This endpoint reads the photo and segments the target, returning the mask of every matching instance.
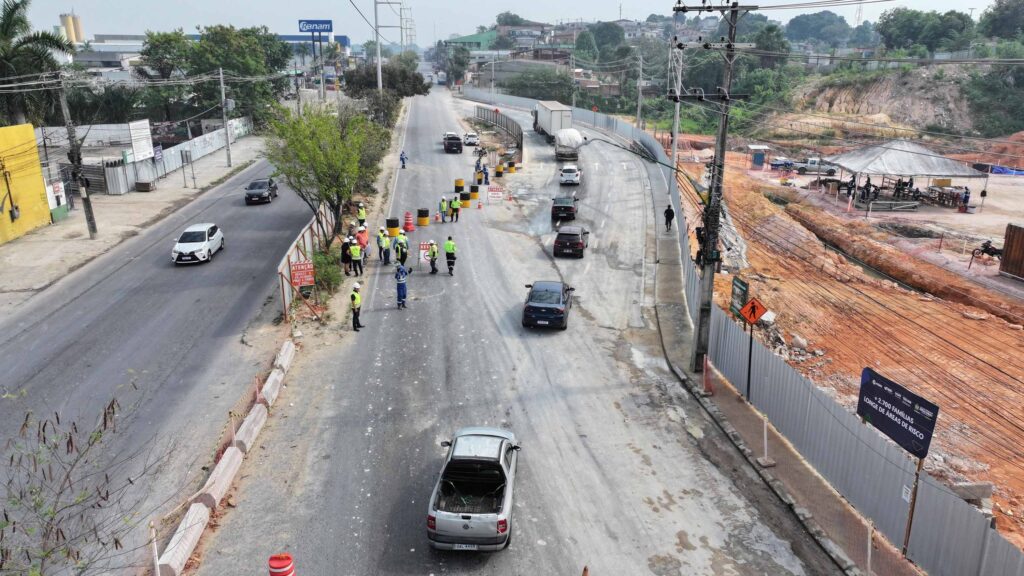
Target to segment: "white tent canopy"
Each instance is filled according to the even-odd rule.
[[[987,174],[975,170],[965,163],[947,158],[920,145],[906,140],[898,139],[883,144],[868,146],[826,158],[827,162],[839,166],[845,170],[857,174],[905,177],[954,178],[987,178]]]

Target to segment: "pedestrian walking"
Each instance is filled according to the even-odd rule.
[[[454,197],[450,204],[452,212],[452,221],[456,223],[459,219],[459,215],[461,207],[461,201],[458,197]]]
[[[407,156],[404,150],[403,150],[400,155],[401,166],[402,170],[406,168]]]
[[[448,218],[449,203],[445,196],[442,196],[439,205],[439,211],[441,215],[442,222],[447,222]]]
[[[407,308],[406,302],[407,296],[407,278],[409,274],[409,270],[400,263],[397,263],[394,276],[396,281],[397,293],[397,301],[399,310]]]
[[[450,276],[454,276],[453,272],[456,259],[456,246],[451,235],[448,238],[444,245],[444,249],[446,256],[447,264]]]
[[[666,230],[671,232],[672,223],[675,213],[670,203],[665,210],[664,213]]]
[[[346,237],[341,246],[341,261],[345,275],[349,277],[351,269],[351,238]]]
[[[438,256],[438,246],[434,240],[430,240],[430,246],[428,250],[428,258],[430,262],[431,270],[430,274],[437,274],[438,270],[436,264]]]
[[[357,218],[359,226],[365,226],[366,216],[366,210],[364,204],[360,202],[358,205],[357,214]]]
[[[399,232],[399,236],[395,238],[392,245],[395,255],[396,260],[404,266],[408,256],[408,239],[405,234],[404,230]]]
[[[360,283],[355,283],[352,288],[352,292],[350,296],[350,305],[352,313],[352,322],[353,330],[356,332],[365,327],[360,321],[361,303],[362,298],[360,292]]]
[[[351,264],[354,275],[358,277],[363,275],[363,266],[362,249],[358,241],[352,240],[354,241],[350,244]]]
[[[386,265],[390,263],[390,243],[385,227],[381,226],[379,230],[376,241],[377,242],[379,259]]]

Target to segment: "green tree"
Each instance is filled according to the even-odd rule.
[[[362,44],[368,61],[373,60],[376,56],[376,43],[374,40],[370,40]],[[387,46],[381,45],[381,58],[390,58],[392,54],[390,49]]]
[[[561,102],[570,102],[572,98],[573,80],[568,74],[560,73],[552,68],[546,68],[538,70],[529,70],[513,77],[501,83],[502,87],[506,89],[511,95],[542,100],[555,100]]]
[[[529,24],[529,21],[511,12],[507,11],[497,14],[496,21],[499,26],[524,26]]]
[[[476,29],[476,34],[481,34],[487,32],[488,28],[486,26],[482,25],[478,25]]]
[[[462,79],[469,65],[470,59],[470,51],[464,46],[458,44],[453,47],[449,47],[449,53],[445,69],[448,76],[449,82],[455,83],[458,80]]]
[[[574,47],[576,56],[581,59],[591,62],[596,62],[599,56],[598,48],[593,35],[589,30],[584,30],[577,34]]]
[[[310,44],[303,42],[302,43],[296,44],[294,50],[296,55],[300,58],[302,67],[306,65],[306,57],[310,55]]]
[[[874,25],[870,22],[866,20],[855,27],[848,41],[852,46],[859,47],[867,47],[875,45],[878,40],[878,36],[875,32]]]
[[[781,28],[775,24],[770,24],[757,32],[754,37],[754,41],[757,49],[764,52],[781,53],[790,53],[790,46]],[[785,64],[786,60],[784,56],[763,55],[759,57],[762,66],[768,68],[776,68]]]
[[[979,30],[983,35],[1007,39],[1016,39],[1024,32],[1024,0],[995,0],[996,1],[982,13],[979,25]]]
[[[170,32],[157,32],[147,31],[140,55],[140,64],[134,67],[134,73],[142,78],[150,80],[168,80],[177,76],[184,76],[189,59],[192,43],[185,35],[181,28]],[[144,101],[148,109],[160,111],[163,122],[175,120],[175,109],[181,109],[186,103],[187,86],[160,86],[147,89],[144,94]]]
[[[625,39],[625,34],[622,28],[617,24],[610,22],[601,22],[591,26],[589,29],[592,34],[599,53],[604,54],[608,50],[613,50],[622,44]]]
[[[737,25],[736,35],[737,39],[747,39],[762,28],[768,25],[768,17],[764,14],[748,13],[741,16]],[[728,25],[725,19],[721,19],[718,28],[716,32],[716,36],[721,36],[728,37]]]
[[[506,35],[502,35],[497,37],[491,44],[489,48],[493,50],[510,50],[515,47],[515,43],[510,37]]]
[[[419,64],[419,56],[414,51],[405,51],[391,59],[390,63],[411,73],[415,73]]]
[[[60,66],[53,54],[70,54],[74,52],[74,46],[64,38],[49,32],[33,32],[27,15],[31,0],[5,0],[0,8],[0,79],[4,79],[57,70]],[[44,99],[43,92],[8,92],[0,95],[0,104],[8,121],[17,124],[26,123],[29,110],[37,117],[41,116]]]
[[[798,42],[811,40],[833,44],[841,43],[848,38],[852,31],[845,18],[828,10],[798,15],[792,18],[786,26],[785,34],[788,39]]]
[[[385,91],[391,91],[399,98],[428,94],[429,88],[421,74],[406,67],[396,65],[393,61],[381,66],[381,79]],[[367,93],[377,91],[376,72],[376,66],[363,65],[346,72],[345,92],[352,97],[357,99],[366,97]]]

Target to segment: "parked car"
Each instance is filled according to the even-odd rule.
[[[478,134],[471,132],[464,134],[463,142],[465,146],[479,146],[479,138]]]
[[[172,260],[173,264],[186,263],[195,263],[211,261],[216,253],[225,248],[225,237],[220,228],[214,222],[190,225],[176,240],[172,252]]]
[[[461,138],[456,133],[448,133],[444,141],[444,151],[447,153],[463,153],[463,143]]]
[[[793,169],[793,161],[785,157],[775,157],[770,160],[769,164],[771,169],[774,170]]]
[[[837,167],[828,163],[817,157],[807,158],[802,160],[793,162],[792,167],[800,174],[825,174],[829,176],[835,175],[837,171]]]
[[[245,189],[245,200],[246,204],[263,203],[271,203],[273,199],[278,196],[278,185],[272,178],[256,179],[248,184]]]
[[[441,141],[442,145],[444,145],[450,138],[455,137],[453,138],[458,138],[458,135],[454,132],[451,131],[447,131],[443,133]]]
[[[563,330],[567,329],[569,313],[570,313],[575,289],[560,281],[540,281],[525,285],[530,291],[525,302],[522,317],[522,326],[527,327],[558,327]]]
[[[442,443],[448,450],[442,470],[429,500],[427,520],[427,534],[430,546],[440,550],[495,551],[506,548],[511,543],[513,499],[519,447],[513,432],[492,427],[470,427],[458,430],[453,439]]]
[[[554,256],[565,255],[575,256],[579,258],[583,258],[585,249],[589,246],[589,230],[580,226],[563,226],[559,228],[553,247]]]
[[[570,164],[571,165],[566,165],[561,168],[559,176],[559,181],[560,185],[580,185],[581,183],[582,170],[576,165]]]
[[[560,196],[553,199],[551,214],[551,219],[571,220],[575,220],[577,209],[576,204],[579,200],[574,196]]]

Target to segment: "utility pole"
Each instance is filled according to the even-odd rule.
[[[637,129],[641,127],[642,101],[642,90],[643,68],[643,54],[639,47],[636,48],[639,54],[639,69],[637,81],[637,101],[636,124]]]
[[[72,120],[66,95],[66,87],[62,79],[62,83],[59,95],[62,112],[65,121],[70,150],[67,154],[72,165],[72,179],[78,184],[90,239],[95,239],[98,232],[96,222],[92,208],[88,190],[88,180],[82,176],[82,166],[81,143],[77,138],[74,124]]]
[[[223,73],[223,69],[219,67],[219,73],[221,97],[222,119],[225,133],[227,166],[232,167],[231,150],[231,133],[228,121],[228,110]]]
[[[691,365],[691,371],[702,372],[709,347],[710,323],[713,303],[714,276],[721,257],[718,247],[725,157],[730,105],[735,96],[730,95],[733,67],[736,57],[737,46],[735,42],[738,20],[741,14],[758,8],[754,6],[740,6],[737,1],[728,5],[716,6],[703,5],[692,8],[679,4],[673,7],[673,12],[702,11],[721,11],[728,25],[728,41],[724,44],[707,42],[693,45],[707,49],[725,48],[725,64],[722,82],[717,95],[693,94],[677,94],[676,99],[717,100],[722,104],[714,158],[712,162],[711,183],[708,202],[704,210],[702,228],[698,235],[698,240],[701,244],[697,264],[702,270],[700,281],[700,298]],[[679,43],[678,48],[687,47]]]
[[[401,15],[400,17],[400,26],[381,26],[379,23],[379,5],[384,4],[393,5],[402,3],[400,2],[381,0],[374,0],[374,25],[376,52],[377,89],[380,93],[383,90],[381,52],[381,39],[380,28],[397,28],[404,29],[401,25]]]
[[[302,111],[301,90],[298,76],[295,76],[296,97],[297,105],[297,113],[300,118],[302,115]]]
[[[674,107],[671,148],[671,160],[673,169],[676,169],[678,156],[678,137],[680,110],[681,103],[679,97],[681,93],[683,69],[682,50],[677,48],[675,44],[676,39],[674,37],[672,46],[670,48],[670,64],[674,66],[675,77],[672,96],[675,101]]]
[[[576,94],[575,71],[575,60],[574,56],[575,46],[573,50],[570,54],[570,66],[571,88],[571,105],[574,109],[576,106]],[[493,84],[493,69],[492,71],[492,86]]]

